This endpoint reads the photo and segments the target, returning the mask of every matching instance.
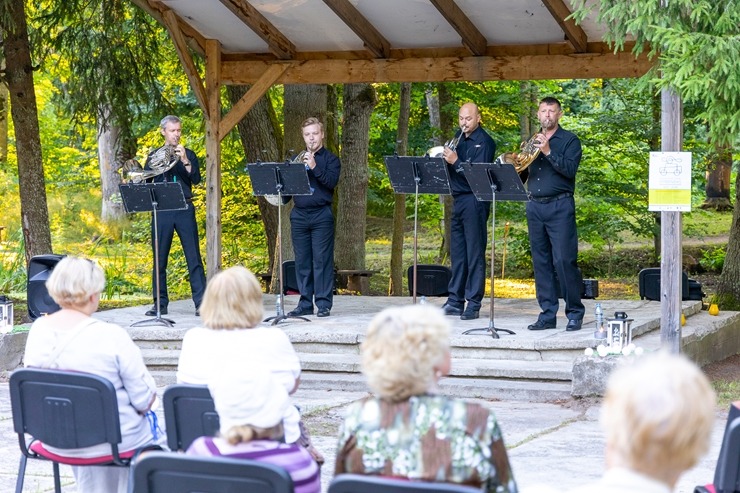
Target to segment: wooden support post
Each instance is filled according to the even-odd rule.
[[[209,110],[206,114],[206,253],[207,276],[209,280],[222,269],[221,257],[222,247],[221,198],[221,162],[219,129],[221,117],[220,95],[221,83],[220,73],[221,61],[221,49],[219,41],[208,39],[206,43],[206,99]]]
[[[661,217],[661,346],[674,354],[680,353],[681,347],[681,325],[680,320],[682,303],[682,275],[682,219],[681,212],[663,211]],[[683,119],[682,102],[680,98],[673,90],[663,89],[661,95],[662,110],[661,119],[661,151],[666,152],[682,151],[682,127]]]

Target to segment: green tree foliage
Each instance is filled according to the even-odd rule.
[[[656,71],[649,74],[647,80],[659,88],[669,87],[676,91],[685,103],[697,105],[701,110],[698,117],[711,125],[709,131],[711,141],[717,145],[734,144],[740,141],[740,73],[737,69],[737,61],[740,57],[740,2],[736,0],[602,0],[595,2],[584,0],[575,0],[574,5],[579,8],[573,14],[578,21],[583,20],[595,3],[599,11],[597,20],[608,28],[603,38],[619,51],[632,36],[636,41],[633,51],[640,54],[647,46],[650,56],[658,57],[660,74]]]

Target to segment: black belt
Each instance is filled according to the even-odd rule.
[[[567,192],[552,196],[539,197],[531,196],[530,199],[531,200],[538,203],[547,203],[555,201],[563,198],[572,197],[574,193]]]

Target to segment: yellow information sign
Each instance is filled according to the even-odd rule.
[[[649,165],[649,211],[672,211],[691,212],[691,152],[650,152]]]

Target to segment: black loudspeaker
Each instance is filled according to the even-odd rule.
[[[640,271],[638,275],[638,285],[640,298],[655,301],[661,301],[661,268],[645,268]],[[694,282],[698,284],[698,288],[694,285],[693,293],[690,290],[690,280],[686,272],[682,272],[681,298],[683,301],[693,299],[702,299],[701,284],[695,281]]]
[[[427,264],[419,264],[417,267],[417,296],[423,296],[440,297],[449,295],[448,287],[452,274],[451,269],[443,265]],[[414,265],[408,267],[407,273],[408,285],[410,295],[413,296],[413,271]]]
[[[54,301],[49,294],[45,284],[57,263],[65,256],[53,254],[45,254],[32,257],[28,266],[27,279],[27,303],[29,316],[33,320],[45,314],[53,313],[61,309]]]
[[[295,264],[295,260],[288,260],[283,262],[282,268],[283,282],[283,295],[291,295],[300,294],[297,282]]]

